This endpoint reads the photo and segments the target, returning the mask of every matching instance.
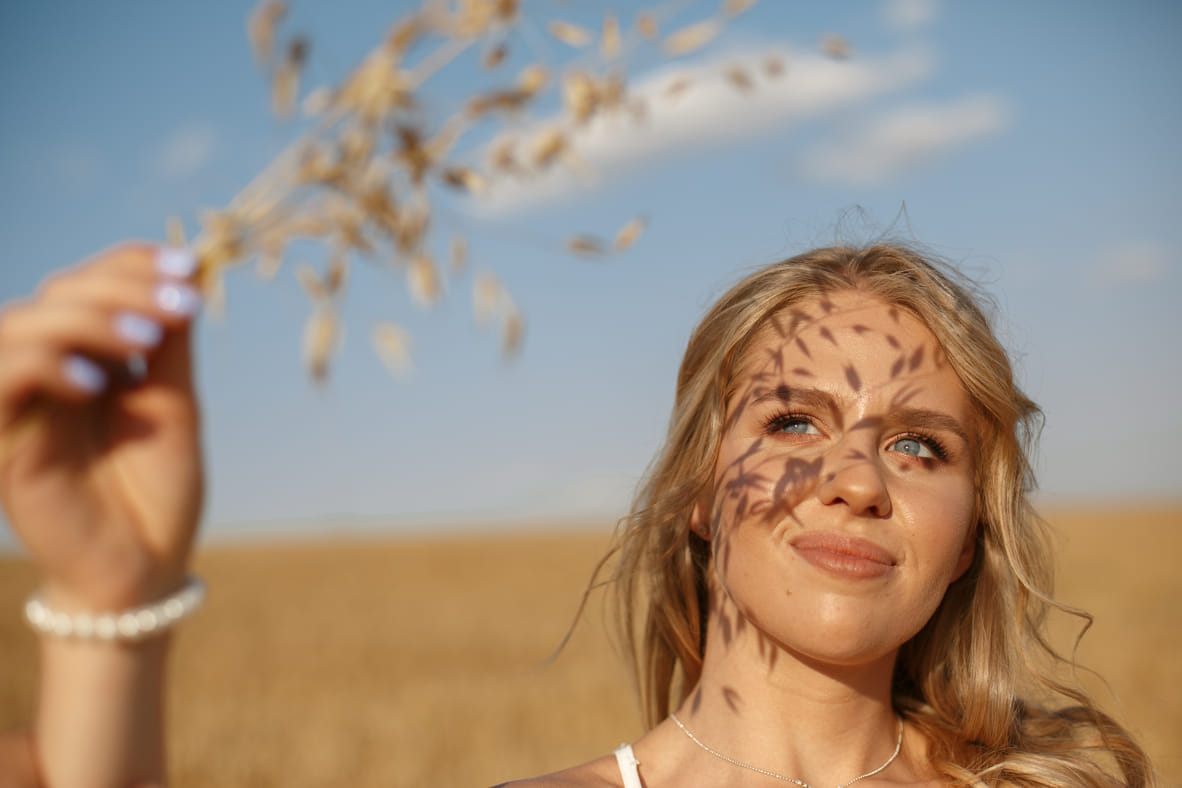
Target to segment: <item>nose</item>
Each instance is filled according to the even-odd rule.
[[[886,518],[891,512],[890,496],[880,468],[873,455],[860,448],[853,448],[843,442],[834,447],[822,471],[816,493],[821,502],[827,505],[846,504],[854,514]]]

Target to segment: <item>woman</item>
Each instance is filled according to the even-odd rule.
[[[1146,758],[1120,727],[1095,709],[1085,695],[1052,679],[1055,656],[1042,637],[1051,560],[1043,529],[1027,503],[1026,441],[1038,410],[1015,387],[1008,361],[968,285],[904,246],[820,249],[763,269],[727,292],[693,334],[683,360],[670,434],[619,538],[616,584],[652,731],[614,754],[521,786],[702,786],[944,784],[1093,786],[1154,784]],[[176,251],[123,246],[50,283],[32,304],[11,308],[0,323],[0,490],[10,519],[46,573],[46,606],[66,615],[75,610],[124,610],[151,603],[181,586],[199,508],[201,475],[186,338],[196,296],[184,283],[193,261]],[[49,784],[82,784],[100,763],[106,785],[160,780],[159,690],[167,644],[165,635],[115,645],[46,636],[38,729],[32,756]],[[126,357],[148,356],[142,380],[119,381]]]

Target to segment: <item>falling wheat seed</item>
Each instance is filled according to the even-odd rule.
[[[259,5],[248,17],[247,27],[248,39],[252,50],[257,60],[262,63],[268,63],[272,57],[276,30],[286,11],[286,4],[277,0],[268,0]]]
[[[535,95],[543,89],[549,80],[549,72],[545,67],[539,64],[533,64],[524,68],[519,75],[517,81],[518,86],[523,93],[529,96]]]
[[[821,52],[826,55],[835,59],[846,59],[850,57],[852,53],[852,48],[848,41],[842,37],[834,34],[827,34],[821,38],[818,46]]]
[[[508,46],[502,43],[494,47],[487,52],[482,59],[482,65],[485,70],[492,70],[497,68],[504,62],[508,55]]]
[[[449,251],[449,271],[454,276],[459,276],[467,269],[468,261],[468,241],[462,236],[455,236],[450,240]]]
[[[586,235],[578,235],[568,238],[566,245],[567,250],[574,254],[582,256],[594,257],[603,256],[606,252],[605,245],[599,239]]]
[[[613,249],[618,252],[624,251],[630,248],[639,239],[645,228],[646,222],[642,217],[636,217],[631,220],[622,227],[618,232],[613,242]]]
[[[303,352],[305,365],[311,377],[318,382],[327,379],[330,360],[339,347],[341,339],[339,321],[335,312],[331,309],[319,306],[313,312],[306,324],[303,343]]]
[[[756,0],[724,0],[722,6],[722,10],[725,15],[731,18],[736,17],[744,13],[756,4]]]
[[[383,321],[375,325],[371,333],[371,341],[375,351],[380,360],[390,373],[396,376],[402,376],[411,369],[411,359],[410,350],[411,344],[410,335],[402,327],[391,321]]]
[[[724,76],[731,85],[742,94],[748,94],[753,90],[754,86],[751,77],[745,69],[737,65],[731,65],[724,72]]]
[[[519,353],[523,342],[524,334],[524,316],[514,308],[506,312],[502,320],[501,341],[502,354],[507,357],[513,357]]]
[[[710,19],[683,28],[669,35],[663,43],[663,49],[670,56],[676,57],[686,55],[699,50],[712,41],[720,33],[721,26],[716,20]]]
[[[413,299],[417,304],[423,307],[431,307],[437,302],[441,293],[441,283],[434,262],[427,254],[419,253],[412,259],[407,269],[408,288]]]
[[[547,27],[548,32],[557,40],[574,48],[582,48],[588,46],[593,40],[592,34],[586,29],[570,23],[554,20],[549,23]]]
[[[287,5],[279,0],[263,0],[247,18],[247,35],[256,60],[271,74],[271,101],[277,115],[288,118],[298,106],[311,120],[312,129],[283,153],[222,210],[204,214],[194,248],[201,262],[198,279],[215,314],[225,309],[225,273],[230,267],[253,260],[260,277],[275,277],[292,240],[309,239],[322,244],[330,256],[322,273],[306,262],[295,266],[293,273],[312,304],[303,342],[305,362],[313,378],[324,379],[343,335],[337,308],[349,278],[349,258],[360,255],[405,271],[407,291],[416,304],[430,307],[443,296],[444,281],[427,245],[431,241],[435,183],[443,183],[468,196],[480,195],[506,177],[528,184],[529,176],[561,162],[578,177],[588,180],[596,174],[580,153],[575,128],[602,113],[627,112],[637,124],[644,120],[648,105],[628,91],[627,74],[619,62],[625,40],[616,14],[605,14],[600,32],[555,19],[546,28],[554,38],[576,49],[598,42],[598,57],[567,63],[556,89],[563,106],[561,121],[539,131],[520,133],[519,117],[553,85],[549,63],[529,64],[508,85],[467,96],[458,111],[440,119],[427,112],[438,105],[423,87],[432,76],[470,48],[481,53],[472,61],[491,70],[507,64],[522,4],[517,0],[426,0],[419,9],[392,24],[384,39],[336,88],[319,87],[300,99],[309,46],[306,38],[279,36]],[[692,54],[716,39],[727,20],[750,9],[754,0],[722,0],[717,16],[682,28],[660,41],[657,12],[645,11],[635,17],[635,29],[671,57]],[[502,351],[511,356],[521,347],[525,317],[495,278],[474,284],[473,309],[500,323]],[[565,241],[568,251],[593,258],[628,250],[643,233],[646,222],[636,217],[617,232],[610,246],[596,235],[576,235]],[[493,125],[480,170],[469,161],[451,160],[458,143],[469,130],[487,121]],[[460,276],[467,267],[467,240],[455,234],[446,263],[448,276]],[[732,65],[720,73],[740,92],[753,88],[757,71]],[[375,351],[381,355],[407,338],[394,323],[374,336]],[[838,37],[823,39],[821,50],[834,57],[849,57],[849,45]],[[759,66],[768,77],[784,72],[782,59],[767,57]],[[682,76],[665,88],[666,99],[682,92],[692,84]],[[179,222],[169,223],[170,243],[185,242]]]
[[[486,272],[476,277],[473,283],[472,296],[472,308],[474,320],[479,324],[485,324],[493,320],[500,308],[502,287],[493,275]]]
[[[637,19],[637,27],[641,34],[647,39],[651,41],[656,41],[659,37],[659,28],[655,16],[650,13],[641,13]]]
[[[308,298],[315,302],[326,300],[329,292],[311,264],[305,261],[300,263],[295,269],[295,275],[298,283]]]
[[[600,46],[601,55],[606,59],[614,59],[620,54],[622,47],[621,35],[618,20],[614,15],[608,14],[604,20]]]

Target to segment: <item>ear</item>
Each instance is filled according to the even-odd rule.
[[[703,513],[705,507],[702,499],[700,497],[693,505],[690,516],[689,523],[689,530],[706,541],[710,541],[711,535],[707,517]]]
[[[978,522],[974,527],[969,529],[954,571],[953,582],[961,577],[968,569],[971,565],[975,556],[977,537],[982,526]]]

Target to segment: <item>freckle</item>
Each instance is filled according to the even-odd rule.
[[[852,326],[852,330],[856,333],[860,335],[871,331],[870,328],[862,324],[856,324]]]
[[[922,363],[924,356],[925,348],[921,345],[911,357],[909,363],[909,369],[912,371],[916,370]]]
[[[890,371],[890,377],[893,379],[897,377],[903,370],[905,363],[904,357],[899,357],[893,364]]]
[[[811,372],[805,368],[797,367],[792,370],[792,374],[799,376],[806,377],[811,377],[813,376]]]
[[[820,305],[823,311],[828,314],[834,310],[834,306],[831,301],[826,298],[821,298]]]
[[[892,348],[897,349],[901,348],[899,341],[893,335],[887,334],[886,339],[888,343]]]
[[[837,342],[830,330],[827,328],[820,328],[820,335],[829,342],[835,346],[837,345]]]
[[[805,356],[811,360],[811,354],[807,346],[801,338],[797,337],[795,343],[800,350]]]

